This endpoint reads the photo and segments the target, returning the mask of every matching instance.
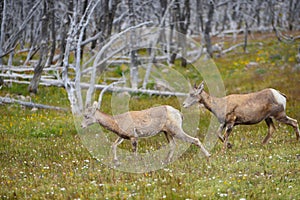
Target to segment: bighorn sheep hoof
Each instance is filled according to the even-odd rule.
[[[227,144],[227,148],[230,149],[231,149],[233,145],[232,144],[228,142]]]
[[[211,156],[212,155],[208,152],[205,152],[204,154],[206,158],[210,158]]]

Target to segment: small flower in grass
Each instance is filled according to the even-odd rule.
[[[50,167],[48,166],[44,166],[43,169],[46,170],[50,169]]]
[[[220,197],[227,197],[229,195],[226,193],[220,193]]]

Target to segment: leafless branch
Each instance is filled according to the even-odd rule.
[[[102,103],[102,99],[105,91],[106,92],[110,87],[112,87],[118,84],[126,83],[126,78],[125,80],[123,76],[123,79],[121,79],[106,86],[101,92],[98,99],[98,106],[96,106],[100,109]]]
[[[23,101],[7,97],[0,97],[0,105],[3,104],[12,104],[16,103],[21,105],[24,106],[34,108],[49,109],[61,111],[68,111],[68,109],[60,107],[53,106],[41,104],[39,104],[31,102]]]

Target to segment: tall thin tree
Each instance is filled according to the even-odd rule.
[[[42,21],[41,30],[41,38],[40,47],[39,60],[35,67],[33,77],[28,87],[28,91],[31,93],[37,93],[37,91],[41,76],[47,60],[47,55],[49,50],[48,45],[48,23],[49,21],[47,11],[48,13],[48,4],[47,0],[44,0],[43,9],[43,13],[41,21]]]

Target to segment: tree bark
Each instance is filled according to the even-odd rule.
[[[32,79],[28,88],[28,92],[36,94],[37,92],[38,86],[40,79],[41,76],[47,60],[48,48],[48,23],[47,8],[47,4],[46,0],[44,0],[44,9],[42,18],[41,37],[41,42],[40,57],[38,62],[36,66],[35,67],[33,79]]]
[[[67,42],[68,35],[67,35],[70,24],[70,20],[69,15],[68,13],[72,13],[73,11],[73,0],[69,0],[68,2],[68,6],[67,11],[62,18],[61,27],[61,39],[60,50],[60,54],[59,58],[60,66],[64,66],[64,62],[65,58],[64,59],[65,53]]]
[[[0,24],[1,28],[0,33],[0,56],[2,56],[3,52],[3,48],[2,50],[4,39],[5,28],[6,18],[5,20],[6,14],[6,0],[4,0],[0,2]],[[0,87],[4,82],[4,81],[1,76],[0,79]],[[3,64],[2,57],[0,57],[0,65],[2,65]]]
[[[83,3],[82,17],[83,16],[84,16],[85,13],[88,5],[88,0],[84,0]],[[80,58],[82,59],[83,57],[85,44],[84,43],[81,47]],[[84,32],[82,37],[82,41],[84,41],[86,38],[86,29],[84,29]]]
[[[211,40],[210,36],[211,28],[211,23],[213,19],[214,9],[214,5],[213,1],[210,1],[209,5],[209,9],[208,13],[207,22],[205,24],[204,38],[205,40],[207,51],[207,52],[212,59],[213,55]]]
[[[6,97],[0,97],[0,104],[11,104],[15,103],[19,104],[23,106],[34,108],[49,109],[57,110],[62,111],[68,111],[68,109],[54,106],[47,105],[34,103],[32,102],[28,102],[15,99]]]
[[[184,2],[184,6],[180,14],[180,22],[179,24],[181,36],[180,34],[180,45],[182,50],[181,65],[182,67],[186,67],[187,65],[186,54],[187,56],[186,43],[186,35],[189,27],[190,21],[190,5],[189,0],[185,0]]]
[[[197,11],[196,15],[197,13],[197,20],[196,18],[197,27],[200,27],[200,30],[198,31],[203,32],[204,30],[203,15],[203,1],[201,0],[197,0],[196,3]]]
[[[177,29],[178,13],[179,13],[178,6],[175,5],[179,3],[177,2],[179,1],[175,0],[172,8],[170,14],[170,31],[169,40],[170,42],[169,47],[169,52],[170,56],[169,61],[170,64],[175,64],[175,62],[177,55],[177,48],[174,46],[178,44],[173,44],[172,39],[173,41],[174,32],[174,28],[175,30]]]
[[[135,48],[135,43],[136,33],[134,29],[133,28],[130,32],[130,44],[129,44],[131,49],[130,50],[130,56],[131,60],[130,69],[131,87],[134,89],[137,89],[138,85],[138,75],[137,56],[137,52]],[[133,0],[128,0],[129,21],[131,27],[135,26],[135,16],[133,4]]]
[[[50,67],[53,61],[54,55],[55,55],[56,45],[56,37],[55,20],[55,13],[54,4],[54,0],[48,0],[49,6],[49,12],[50,10],[49,17],[50,15],[49,19],[51,22],[51,27],[50,25],[51,31],[51,35],[52,43],[50,51],[50,54],[47,62],[45,67]]]
[[[107,22],[107,33],[106,38],[110,37],[112,33],[113,23],[114,19],[118,4],[122,1],[120,0],[112,0],[111,7],[110,9],[109,7],[109,12],[107,16],[108,17]]]
[[[245,18],[245,23],[244,38],[244,45],[243,50],[244,48],[244,53],[247,53],[247,48],[248,40],[248,36],[249,26],[247,21]]]
[[[0,2],[0,24],[1,28],[0,33],[0,56],[2,56],[3,52],[3,48],[2,50],[4,39],[5,28],[6,18],[5,20],[6,14],[6,0],[4,0]],[[0,65],[4,64],[2,62],[2,57],[0,57]],[[1,76],[0,79],[1,81]]]

